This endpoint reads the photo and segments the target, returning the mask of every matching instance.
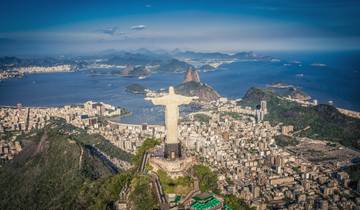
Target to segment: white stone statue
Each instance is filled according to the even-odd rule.
[[[165,122],[167,133],[167,137],[165,141],[166,144],[178,144],[178,133],[177,129],[179,116],[179,105],[185,104],[189,104],[193,99],[197,99],[199,97],[188,97],[176,94],[175,95],[174,89],[171,85],[169,88],[169,94],[167,95],[155,98],[145,98],[145,100],[151,100],[151,102],[155,105],[162,105],[166,107],[165,110]]]

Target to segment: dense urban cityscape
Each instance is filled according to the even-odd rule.
[[[301,152],[297,152],[298,146],[291,148],[278,146],[276,142],[277,135],[291,136],[296,132],[292,125],[277,124],[273,126],[263,118],[268,113],[266,101],[261,101],[261,107],[257,110],[237,105],[237,101],[224,98],[208,103],[203,103],[204,111],[196,112],[182,118],[179,127],[179,139],[186,154],[194,157],[197,162],[208,166],[217,173],[219,189],[221,193],[235,195],[258,209],[276,208],[299,209],[332,209],[336,208],[351,209],[356,208],[360,203],[360,197],[356,195],[360,190],[360,181],[358,185],[358,189],[352,190],[349,186],[350,179],[347,173],[338,169],[341,167],[352,164],[351,160],[360,156],[359,152],[337,145],[329,149],[339,151],[339,155],[330,161],[325,161],[314,162],[302,153],[306,153],[306,148]],[[27,132],[44,128],[51,118],[63,118],[68,123],[85,130],[90,134],[99,134],[110,141],[114,145],[131,154],[135,154],[146,138],[164,139],[166,135],[166,128],[160,125],[134,124],[127,124],[110,121],[111,117],[120,116],[122,109],[103,103],[89,101],[84,104],[50,108],[38,107],[22,107],[21,103],[14,107],[1,107],[1,117],[0,132],[14,132],[18,131]],[[2,139],[0,152],[2,163],[11,160],[22,150],[21,145],[14,134],[9,142]],[[299,141],[307,144],[326,145],[330,142],[300,137]],[[183,203],[190,206],[191,202]],[[168,197],[175,197],[169,193]]]
[[[2,0],[0,8],[0,114],[0,210],[193,210],[360,210],[360,1],[299,1],[197,0],[193,1],[173,0],[126,0],[90,1]]]

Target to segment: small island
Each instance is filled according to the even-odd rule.
[[[150,75],[151,73],[149,69],[145,66],[139,66],[127,65],[120,73],[121,76],[128,77],[145,77]]]
[[[139,84],[131,84],[127,86],[126,89],[127,92],[135,94],[146,94],[146,88],[143,86]]]
[[[292,85],[291,85],[281,82],[275,82],[270,85],[268,86],[271,88],[276,88],[281,89],[290,88],[294,86]]]
[[[216,70],[217,68],[212,65],[208,64],[206,64],[202,66],[201,65],[200,70],[201,70],[205,72],[212,71]]]
[[[293,85],[288,84],[281,82],[276,82],[269,85],[269,88],[274,90],[282,90],[284,91],[280,91],[281,95],[285,97],[288,97],[294,99],[303,101],[307,101],[312,99],[311,96],[310,96]],[[276,92],[278,91],[274,91]]]

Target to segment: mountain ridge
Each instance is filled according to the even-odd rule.
[[[2,195],[0,199],[0,209],[71,209],[76,205],[79,193],[82,186],[100,179],[113,177],[118,171],[113,169],[116,166],[106,160],[93,150],[93,146],[84,141],[82,138],[93,138],[86,134],[81,134],[85,136],[73,135],[74,131],[79,132],[75,127],[65,124],[60,120],[56,120],[43,129],[34,132],[21,137],[24,148],[14,159],[0,168],[0,187],[2,191]]]
[[[300,137],[307,137],[315,139],[322,139],[341,143],[341,144],[355,148],[360,150],[360,120],[358,119],[347,116],[339,112],[334,106],[326,104],[319,104],[315,106],[311,106],[305,107],[297,103],[278,98],[282,95],[274,93],[270,88],[261,88],[251,87],[245,94],[239,104],[243,106],[250,106],[254,108],[262,100],[267,101],[268,114],[265,116],[265,120],[269,121],[273,124],[283,123],[286,125],[294,125],[294,130],[301,130],[308,126],[310,127],[306,131],[299,133]]]

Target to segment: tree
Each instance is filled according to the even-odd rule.
[[[132,189],[133,189],[129,197],[132,203],[136,210],[151,210],[155,207],[156,203],[156,201],[152,193],[151,189],[149,185],[150,181],[149,177],[145,175],[140,175],[133,178],[132,183]]]
[[[195,176],[198,177],[199,181],[200,189],[202,192],[206,192],[211,191],[217,193],[219,192],[217,182],[217,175],[213,172],[210,169],[210,168],[204,165],[195,165],[193,168]]]
[[[132,161],[135,166],[139,166],[141,161],[141,159],[145,152],[150,149],[156,146],[156,145],[160,145],[161,141],[157,139],[153,138],[147,138],[144,142],[137,150],[135,156],[133,156]]]
[[[232,209],[237,210],[254,210],[257,208],[251,207],[244,202],[243,200],[238,198],[234,195],[230,194],[231,195],[226,195],[224,196],[225,200],[225,204],[231,207]]]

